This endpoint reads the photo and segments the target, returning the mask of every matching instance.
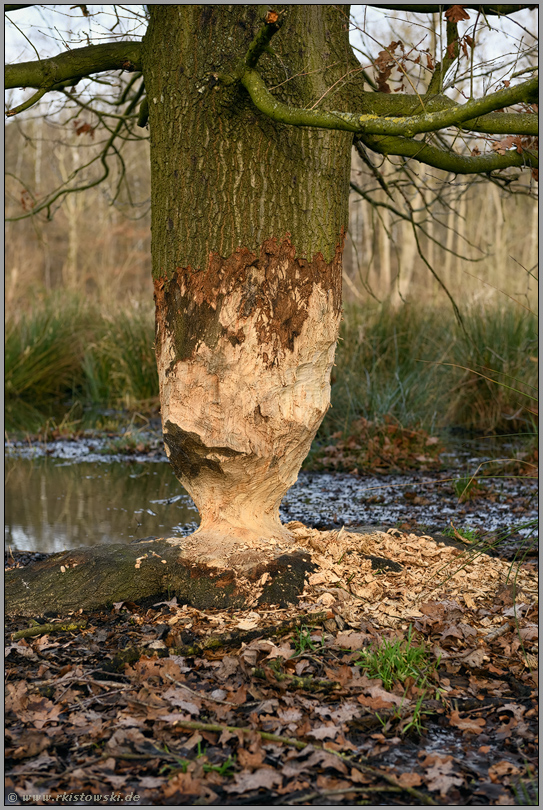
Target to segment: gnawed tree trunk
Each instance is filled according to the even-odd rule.
[[[189,604],[201,609],[253,606],[259,604],[274,604],[282,606],[295,602],[303,590],[305,575],[315,568],[308,553],[302,550],[277,556],[271,560],[259,560],[255,554],[244,555],[244,559],[233,559],[230,567],[196,564],[188,555],[189,549],[179,542],[153,538],[135,543],[77,549],[54,554],[25,568],[7,571],[5,577],[5,594],[6,612],[11,615],[36,616],[47,614],[65,614],[82,609],[87,611],[111,606],[113,602],[131,601],[147,606],[176,597],[178,605]]]
[[[10,612],[27,614],[88,609],[124,600],[156,602],[169,595],[201,608],[296,601],[312,563],[279,520],[279,502],[294,481],[329,405],[331,371],[341,315],[342,248],[347,222],[352,134],[278,125],[257,110],[241,84],[221,77],[234,72],[262,24],[266,7],[251,5],[149,5],[150,23],[144,42],[142,60],[149,107],[152,183],[152,249],[156,310],[156,346],[165,446],[175,473],[200,510],[201,528],[188,538],[156,541],[138,567],[139,546],[79,549],[9,574],[6,593]],[[261,56],[258,70],[279,99],[298,107],[323,106],[342,110],[341,77],[352,56],[348,40],[348,6],[288,5],[287,18],[270,51]]]
[[[341,258],[347,211],[351,140],[349,133],[304,129],[275,124],[257,110],[240,84],[223,84],[220,76],[233,72],[262,23],[263,6],[193,5],[149,6],[151,19],[144,46],[144,72],[150,110],[152,177],[152,227],[156,312],[156,345],[165,444],[173,469],[201,512],[201,526],[192,537],[194,559],[226,565],[230,554],[245,548],[259,548],[264,556],[285,549],[293,541],[278,519],[280,501],[295,479],[329,404],[330,377],[341,312]],[[335,63],[349,64],[346,7],[288,5],[287,21],[273,43],[274,51],[261,57],[258,69],[279,98],[299,107],[309,107],[320,99],[341,74]],[[333,94],[334,109],[342,100]]]

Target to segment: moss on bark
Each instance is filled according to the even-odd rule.
[[[241,567],[219,568],[196,563],[184,555],[182,540],[176,546],[163,539],[137,543],[77,549],[56,554],[24,568],[6,572],[5,583],[6,612],[11,615],[36,616],[47,614],[65,614],[71,611],[96,609],[111,606],[114,602],[131,601],[148,606],[176,596],[179,604],[188,604],[201,609],[234,607],[242,608],[252,604],[275,604],[281,606],[296,602],[302,590],[306,573],[314,569],[308,554],[294,549],[291,553],[277,554]]]

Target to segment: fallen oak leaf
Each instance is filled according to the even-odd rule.
[[[472,650],[469,650],[465,653],[456,657],[456,661],[472,668],[480,668],[485,660],[489,658],[484,649],[480,647]]]
[[[282,785],[283,776],[271,767],[264,767],[252,772],[247,771],[240,773],[234,774],[234,784],[222,786],[224,790],[229,793],[243,793],[261,788],[270,789]]]
[[[445,796],[451,787],[463,785],[464,781],[463,777],[454,776],[451,772],[454,767],[454,763],[451,756],[444,759],[440,759],[436,757],[436,762],[426,771],[427,785],[428,789],[432,791],[439,791],[441,796]]]
[[[504,776],[516,775],[520,773],[520,769],[510,762],[505,760],[502,760],[490,766],[488,770],[488,775],[493,783],[501,783]]]
[[[419,774],[410,772],[405,772],[400,774],[398,778],[398,783],[403,787],[416,787],[421,785],[423,781],[421,776]]]
[[[464,734],[469,733],[480,734],[486,724],[486,720],[483,718],[461,718],[458,711],[453,711],[449,717],[449,723],[454,726],[462,730]]]
[[[322,740],[327,738],[334,739],[341,730],[340,726],[328,726],[324,725],[315,728],[308,732],[306,736],[311,737],[320,740]]]
[[[202,782],[198,779],[193,778],[192,774],[188,772],[187,773],[179,772],[174,777],[164,784],[163,790],[163,794],[166,799],[172,797],[176,794],[180,794],[183,796],[200,796],[203,788]]]

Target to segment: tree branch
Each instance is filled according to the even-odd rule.
[[[25,62],[5,66],[5,89],[31,87],[48,90],[53,89],[55,85],[72,79],[86,77],[98,72],[113,70],[125,70],[130,72],[141,69],[141,42],[125,42],[106,43],[64,52],[54,57],[37,61]]]
[[[268,48],[273,35],[278,32],[282,25],[284,20],[280,13],[271,10],[267,13],[264,25],[259,31],[253,40],[245,57],[244,64],[250,68],[255,68],[260,57]]]
[[[506,88],[483,98],[471,100],[462,105],[457,105],[448,109],[400,118],[396,117],[382,117],[374,113],[358,114],[346,112],[310,110],[290,107],[277,99],[271,94],[258,73],[249,67],[241,73],[240,81],[247,90],[255,106],[263,113],[277,122],[297,126],[304,126],[347,131],[372,135],[413,136],[420,133],[434,131],[451,126],[472,126],[470,122],[498,109],[522,102],[532,101],[536,96],[539,78],[535,77],[521,84]]]
[[[459,56],[460,48],[459,49],[458,27],[456,22],[451,22],[447,20],[446,28],[447,46],[441,62],[436,65],[435,69],[426,94],[428,96],[436,94],[443,91],[443,83],[446,73]]]
[[[511,151],[504,155],[496,154],[487,154],[475,156],[464,156],[445,151],[421,141],[399,137],[376,137],[363,134],[359,139],[372,150],[386,156],[391,155],[402,156],[415,159],[419,162],[456,174],[473,174],[486,173],[497,170],[501,170],[512,166],[521,167],[528,165],[534,168],[538,167],[538,156],[524,150],[521,156],[515,151]]]
[[[37,4],[4,4],[4,13],[7,13],[31,7],[35,7],[33,6]]]
[[[39,90],[32,96],[26,101],[22,103],[16,107],[11,109],[6,112],[6,117],[11,117],[29,108],[40,101],[42,97],[46,94],[48,88],[44,88]]]
[[[399,5],[393,4],[368,4],[373,7],[382,9],[398,11],[433,14],[445,11],[450,8],[453,4],[438,5],[430,4],[403,4]],[[537,8],[538,4],[484,4],[484,13],[487,15],[502,16],[509,15],[524,9],[532,9]],[[478,11],[482,6],[473,4],[462,4],[462,7]]]

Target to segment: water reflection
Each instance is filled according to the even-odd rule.
[[[49,553],[77,547],[126,542],[151,535],[171,536],[188,533],[188,526],[195,528],[199,519],[193,502],[174,476],[169,464],[153,462],[130,464],[126,462],[99,463],[81,462],[74,464],[46,458],[33,459],[7,459],[5,469],[5,542],[15,549]]]

